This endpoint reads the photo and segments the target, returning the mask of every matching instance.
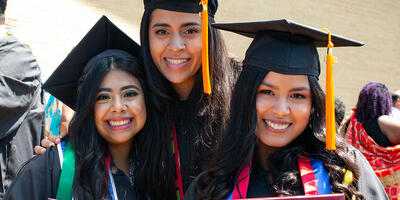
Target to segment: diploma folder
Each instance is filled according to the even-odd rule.
[[[345,200],[344,194],[325,194],[323,195],[310,195],[292,196],[276,197],[260,198],[247,198],[247,200]]]

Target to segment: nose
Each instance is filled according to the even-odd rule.
[[[278,117],[283,117],[287,116],[290,112],[290,106],[288,100],[284,98],[279,98],[275,103],[274,107],[273,108],[273,113]]]
[[[171,38],[170,42],[168,46],[169,49],[174,52],[178,52],[185,48],[185,42],[181,35],[179,34],[173,34],[173,36]]]
[[[112,112],[115,113],[121,113],[126,112],[127,107],[123,100],[120,98],[114,98],[113,103],[111,109]]]

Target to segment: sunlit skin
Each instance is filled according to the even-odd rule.
[[[94,108],[95,125],[101,137],[105,139],[108,144],[109,150],[114,159],[116,165],[127,174],[129,174],[129,155],[134,137],[144,126],[146,119],[146,112],[144,96],[141,84],[136,78],[127,72],[115,69],[111,69],[106,75],[102,81],[96,97],[96,102]]]
[[[162,75],[171,82],[180,99],[182,100],[187,99],[193,87],[195,80],[195,75],[201,66],[201,51],[202,47],[201,20],[199,14],[170,11],[161,9],[155,9],[152,13],[149,26],[149,40],[151,56],[155,64]]]
[[[287,145],[300,135],[308,125],[312,106],[310,86],[306,75],[287,75],[273,72],[269,72],[260,85],[257,90],[256,100],[257,122],[255,133],[258,139],[257,148],[257,152],[259,156],[262,156],[262,161],[272,152]]]

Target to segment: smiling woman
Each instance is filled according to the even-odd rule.
[[[201,34],[201,21],[199,15],[195,14],[171,11],[160,9],[155,9],[152,14],[149,26],[149,35],[151,55],[155,65],[162,75],[171,82],[174,89],[178,95],[180,100],[184,100],[187,99],[193,87],[196,78],[196,74],[199,70],[201,66],[201,49],[202,45]]]
[[[161,159],[152,161],[162,163],[166,168],[154,175],[155,169],[148,167],[138,170],[143,174],[153,175],[154,179],[146,180],[138,179],[138,183],[148,183],[165,186],[154,188],[149,195],[152,199],[182,199],[184,192],[191,182],[204,168],[221,134],[225,128],[228,115],[231,92],[235,77],[237,68],[231,67],[231,60],[228,55],[221,33],[211,26],[208,27],[208,47],[203,45],[203,22],[199,14],[206,5],[201,6],[200,0],[144,0],[145,10],[141,23],[141,35],[142,53],[145,66],[148,84],[152,92],[151,99],[163,119],[163,148],[171,150],[171,136],[175,135],[174,139],[175,154],[171,151],[164,153]],[[207,65],[203,59],[202,50],[208,48],[209,64],[211,87],[211,95],[203,93],[202,69]],[[218,0],[209,0],[207,5],[208,9],[208,24],[214,22],[214,16],[218,7]],[[156,159],[152,152],[148,152],[147,158]]]
[[[45,199],[49,198],[66,199],[137,199],[136,195],[144,195],[135,191],[135,178],[149,179],[135,170],[142,164],[156,168],[161,166],[146,162],[148,158],[141,156],[139,152],[156,151],[150,146],[140,145],[149,141],[157,147],[157,141],[153,141],[160,134],[153,128],[157,126],[158,120],[153,121],[150,126],[150,121],[156,117],[152,112],[151,106],[146,101],[148,93],[145,83],[144,70],[138,56],[140,47],[106,18],[102,17],[45,83],[44,88],[77,112],[71,122],[68,136],[56,147],[52,147],[44,154],[34,158],[24,166],[6,194],[6,199]],[[163,150],[159,149],[156,153],[161,154]],[[144,185],[149,188],[154,186]]]
[[[316,195],[338,193],[343,193],[346,199],[387,199],[383,189],[374,173],[361,153],[352,148],[344,142],[342,138],[338,138],[336,151],[330,151],[325,148],[324,102],[324,94],[319,85],[320,63],[316,48],[326,45],[328,41],[328,34],[311,27],[299,24],[289,20],[270,21],[222,24],[214,24],[214,26],[254,38],[246,53],[243,63],[243,69],[234,88],[231,105],[231,114],[226,132],[207,170],[197,177],[187,191],[184,199],[237,199],[303,195]],[[361,43],[344,38],[332,35],[337,46],[359,46]]]
[[[131,144],[134,136],[143,128],[146,120],[146,114],[143,90],[139,81],[134,77],[124,71],[112,68],[106,75],[101,82],[94,107],[94,118],[97,129],[99,133],[109,144],[109,146],[114,145],[123,146]]]

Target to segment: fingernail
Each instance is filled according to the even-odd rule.
[[[59,142],[60,144],[60,139],[58,137],[55,142],[58,144]]]

